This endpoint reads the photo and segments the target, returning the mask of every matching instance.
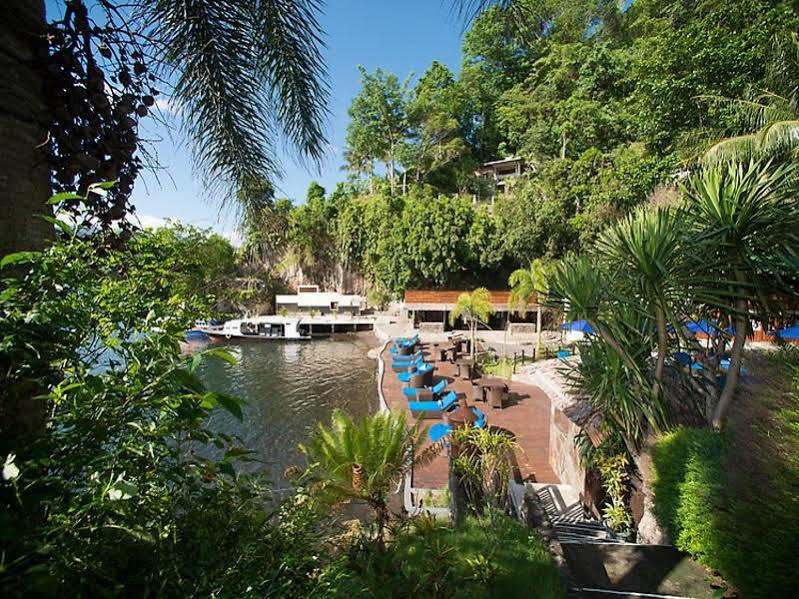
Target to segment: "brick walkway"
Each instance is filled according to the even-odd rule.
[[[521,478],[531,482],[560,483],[548,463],[550,424],[550,401],[547,395],[537,387],[508,380],[509,390],[509,399],[504,409],[493,409],[481,402],[476,403],[477,408],[484,412],[489,426],[502,428],[514,434],[520,447],[517,458]],[[388,345],[381,356],[386,366],[382,387],[385,399],[392,411],[405,410],[409,413],[406,397],[401,394],[403,385],[391,368],[391,358]],[[426,361],[434,363],[434,383],[444,376],[448,382],[447,390],[454,390],[460,398],[466,396],[471,403],[471,387],[470,382],[456,377],[456,366],[447,362],[433,362],[433,356],[426,344],[422,344]],[[413,472],[413,487],[440,488],[447,486],[447,457],[443,453],[430,465]],[[441,420],[427,419],[424,424],[431,426]]]

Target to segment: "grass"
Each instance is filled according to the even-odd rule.
[[[503,357],[496,361],[491,360],[482,364],[481,366],[484,373],[505,378],[510,378],[514,374],[513,369],[513,359],[510,357]],[[516,368],[519,369],[523,365],[533,363],[532,357],[526,356],[523,361],[519,355],[516,361]]]
[[[558,570],[545,544],[536,533],[507,517],[500,515],[493,522],[468,517],[458,529],[429,517],[416,518],[402,525],[382,556],[371,550],[356,556],[351,566],[354,575],[350,582],[354,583],[353,596],[370,597],[502,597],[506,599],[517,597],[551,599],[563,597],[565,589]]]
[[[706,566],[718,571],[747,597],[788,597],[795,591],[796,573],[799,569],[799,355],[796,351],[769,355],[752,355],[750,365],[764,383],[747,386],[736,398],[724,433],[695,429],[681,429],[661,438],[652,452],[656,479],[654,485],[656,514],[678,547],[693,554]]]

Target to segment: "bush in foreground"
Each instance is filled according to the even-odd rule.
[[[656,517],[668,531],[677,547],[694,555],[704,565],[719,572],[746,597],[794,597],[796,574],[799,570],[799,480],[797,464],[799,452],[799,411],[795,389],[783,397],[789,405],[774,410],[772,426],[765,427],[763,422],[745,420],[746,432],[733,426],[724,435],[707,430],[681,429],[661,438],[654,448],[653,457],[656,479],[654,486]],[[758,401],[768,402],[768,397],[757,397]],[[754,435],[748,442],[742,436]]]
[[[492,521],[468,517],[458,529],[429,517],[422,517],[399,524],[385,554],[376,553],[369,544],[352,550],[350,567],[354,576],[347,582],[353,585],[350,595],[364,597],[501,597],[505,599],[516,597],[551,599],[563,597],[565,589],[558,570],[545,544],[538,535],[510,518],[501,515]]]

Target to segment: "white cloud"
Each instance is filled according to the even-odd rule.
[[[238,247],[242,244],[243,240],[242,234],[238,231],[223,231],[219,234],[228,240],[233,246]]]
[[[170,97],[164,96],[159,96],[155,98],[155,103],[153,107],[158,109],[162,114],[167,115],[172,115],[176,113],[176,108],[172,102]]]
[[[140,213],[133,214],[129,214],[126,218],[130,222],[145,229],[152,228],[159,228],[167,224],[167,219]]]

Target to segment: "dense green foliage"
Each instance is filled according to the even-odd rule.
[[[434,446],[422,452],[426,431],[418,421],[409,427],[404,413],[379,412],[356,423],[344,412],[337,410],[332,415],[330,428],[321,423],[308,445],[300,447],[308,458],[313,470],[321,479],[314,493],[323,500],[333,504],[351,500],[363,501],[375,512],[377,528],[376,540],[379,547],[383,548],[385,526],[389,518],[388,499],[392,491],[414,465],[420,465],[436,455],[440,448]]]
[[[796,569],[799,565],[799,512],[797,503],[799,474],[799,373],[795,351],[776,356],[759,358],[758,365],[768,384],[754,388],[724,435],[707,430],[681,429],[660,438],[653,451],[655,510],[658,519],[667,529],[677,547],[694,555],[704,564],[720,572],[747,597],[788,597],[794,593]]]
[[[290,253],[305,266],[340,263],[377,286],[397,294],[410,287],[503,286],[508,274],[540,257],[556,258],[590,246],[604,228],[648,200],[671,203],[677,195],[674,183],[680,172],[721,135],[739,133],[791,115],[790,90],[784,79],[799,71],[789,33],[799,28],[799,15],[784,1],[661,2],[637,0],[624,10],[608,2],[587,3],[568,0],[537,2],[521,0],[483,11],[463,37],[463,63],[458,77],[436,61],[420,77],[402,79],[379,69],[371,73],[361,69],[362,87],[350,106],[345,167],[352,177],[313,208],[296,207],[284,235],[275,237],[271,247]],[[507,193],[499,193],[492,209],[470,200],[493,196],[492,185],[472,175],[478,164],[512,155],[524,158],[528,170],[517,180],[506,180]],[[733,99],[749,98],[758,91],[763,108],[750,110],[751,118],[744,117]],[[782,122],[778,132],[788,144],[791,135]],[[764,90],[783,93],[782,101],[763,94]]]
[[[55,245],[40,254],[12,255],[5,263],[29,269],[12,277],[6,266],[0,311],[3,406],[11,406],[13,395],[37,394],[48,414],[44,432],[22,440],[3,437],[4,474],[1,491],[2,588],[9,596],[68,593],[75,596],[162,594],[176,596],[242,593],[246,584],[232,569],[251,565],[249,584],[275,589],[286,583],[285,568],[311,582],[311,554],[290,551],[302,543],[307,515],[286,518],[285,525],[299,528],[290,532],[270,523],[262,504],[266,494],[257,481],[238,476],[234,465],[250,453],[235,440],[205,427],[211,410],[220,405],[240,418],[243,406],[237,398],[206,391],[192,372],[205,355],[182,357],[178,343],[186,329],[209,309],[208,296],[195,293],[200,255],[190,251],[167,232],[139,234],[124,250],[99,253],[91,243],[75,240]],[[215,359],[233,359],[221,350],[208,350]]]
[[[384,554],[375,554],[368,546],[361,552],[353,552],[350,565],[354,577],[341,586],[346,589],[349,582],[350,596],[369,597],[531,597],[551,599],[564,597],[564,584],[545,544],[537,535],[506,516],[499,515],[492,521],[467,518],[459,528],[452,528],[448,524],[429,517],[422,517],[399,524],[394,530],[393,540]]]

